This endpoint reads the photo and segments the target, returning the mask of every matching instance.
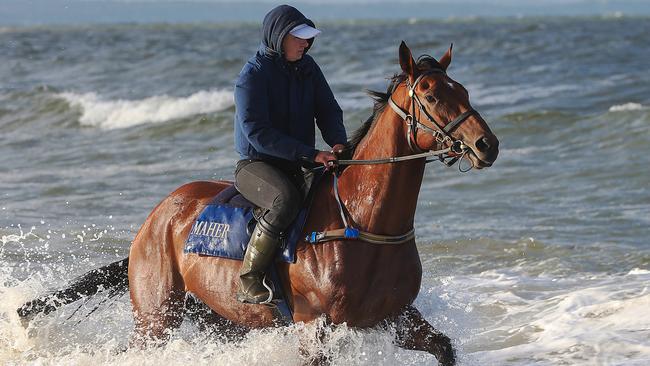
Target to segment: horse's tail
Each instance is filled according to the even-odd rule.
[[[84,297],[91,296],[101,291],[110,291],[109,297],[119,296],[125,293],[128,289],[128,267],[129,257],[121,260],[91,271],[77,278],[66,288],[40,297],[24,304],[17,310],[20,317],[23,321],[28,321],[40,313],[47,314],[57,309],[62,306],[76,301]]]

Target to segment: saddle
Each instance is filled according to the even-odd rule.
[[[241,195],[237,190],[234,185],[230,185],[216,196],[203,210],[194,223],[185,244],[184,252],[210,256],[220,257],[238,260],[242,260],[252,232],[261,213],[260,209]],[[276,260],[280,260],[290,263],[295,263],[297,243],[303,238],[302,231],[311,203],[312,190],[316,183],[316,179],[304,202],[300,212],[282,236],[281,248],[278,252]]]

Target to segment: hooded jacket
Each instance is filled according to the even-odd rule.
[[[318,126],[325,141],[331,146],[345,143],[347,139],[342,119],[342,111],[320,69],[311,56],[306,54],[314,39],[309,39],[309,45],[301,59],[290,63],[285,60],[282,49],[282,41],[292,28],[301,24],[307,24],[313,27],[314,23],[293,7],[286,5],[281,5],[270,11],[264,18],[262,32],[262,42],[256,54],[247,61],[239,75],[235,88],[235,148],[242,159],[257,159],[286,166],[301,160],[313,161],[316,154],[314,121]]]

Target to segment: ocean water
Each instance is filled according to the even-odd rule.
[[[415,54],[442,55],[452,41],[455,53],[449,74],[468,88],[473,103],[500,139],[501,152],[493,168],[465,173],[433,163],[427,168],[416,216],[416,236],[424,270],[422,288],[415,304],[432,324],[453,339],[461,365],[646,365],[650,363],[650,247],[648,240],[650,221],[650,19],[630,17],[550,18],[331,22],[320,25],[324,32],[310,52],[323,69],[344,111],[347,131],[353,131],[370,115],[372,104],[363,89],[386,90],[387,78],[398,72],[397,47],[405,39]],[[152,208],[177,186],[193,180],[232,179],[235,156],[232,143],[233,83],[243,63],[257,48],[260,33],[256,23],[228,24],[0,27],[0,340],[0,364],[150,365],[164,364],[300,364],[299,339],[317,330],[313,324],[255,331],[236,341],[197,330],[186,322],[165,347],[123,352],[133,327],[128,296],[106,302],[100,310],[88,315],[94,305],[106,300],[102,295],[38,319],[24,329],[14,309],[43,292],[64,286],[73,277],[128,255],[130,242]],[[312,347],[332,354],[333,364],[435,365],[432,355],[398,349],[393,344],[391,331],[342,328],[326,329],[324,343]]]

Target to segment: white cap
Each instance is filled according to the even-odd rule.
[[[293,28],[289,33],[294,36],[301,39],[309,39],[313,38],[319,34],[321,33],[321,31],[310,26],[306,24],[302,24]]]

